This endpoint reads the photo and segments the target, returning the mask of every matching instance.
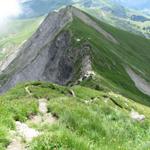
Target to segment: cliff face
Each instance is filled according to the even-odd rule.
[[[0,92],[4,92],[18,83],[26,81],[36,81],[34,80],[47,81],[57,83],[63,85],[67,84],[73,80],[75,81],[81,77],[80,73],[83,77],[86,72],[91,71],[86,68],[92,68],[90,67],[84,67],[84,59],[88,58],[90,59],[89,52],[90,50],[90,45],[86,42],[79,46],[75,48],[72,43],[72,32],[68,30],[65,30],[65,27],[75,19],[73,18],[77,18],[89,26],[90,26],[102,34],[106,38],[113,43],[118,44],[118,43],[110,34],[106,32],[95,23],[89,16],[85,14],[81,11],[73,7],[69,6],[69,7],[62,9],[58,12],[50,13],[33,36],[23,45],[18,54],[11,63],[7,64],[6,62],[7,66],[3,66],[3,70],[0,76],[0,83],[1,85]],[[91,64],[88,64],[92,61],[89,60],[86,65],[91,66]],[[76,39],[79,40],[81,39]]]

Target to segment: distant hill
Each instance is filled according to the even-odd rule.
[[[59,9],[60,7],[72,4],[72,1],[70,0],[37,0],[39,1],[35,0],[32,0],[28,1],[24,1],[22,2],[23,14],[19,17],[24,18],[35,17],[44,15],[50,12],[51,11],[56,10],[54,9]]]

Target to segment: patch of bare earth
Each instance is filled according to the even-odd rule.
[[[24,123],[22,123],[18,121],[16,123],[16,130],[20,137],[22,137],[25,141],[29,142],[33,140],[32,139],[40,135],[40,132],[32,128],[28,127],[28,125]]]
[[[139,75],[134,72],[131,68],[127,67],[125,68],[128,74],[132,80],[135,84],[135,85],[137,88],[138,89],[143,93],[149,96],[150,96],[150,83],[148,82]]]
[[[47,104],[47,100],[45,99],[39,99],[39,112],[40,114],[33,116],[30,117],[30,122],[34,124],[46,123],[50,124],[54,124],[57,120],[56,116],[55,118],[51,113],[48,113]]]
[[[8,147],[7,146],[7,150],[26,150],[25,147],[25,146],[22,142],[21,138],[19,137],[14,137],[12,140],[12,141]]]
[[[42,133],[34,129],[29,127],[26,123],[22,123],[18,121],[16,121],[16,131],[13,131],[15,136],[12,136],[12,140],[10,144],[8,145],[7,150],[26,150],[26,145],[27,144],[23,143],[23,139],[27,143],[32,141],[32,139],[38,136]],[[39,114],[34,116],[31,116],[29,121],[34,124],[38,125],[44,123],[46,123],[50,125],[55,123],[58,120],[50,113],[48,113],[47,102],[47,100],[45,99],[39,99]],[[33,94],[29,92],[28,88],[26,88],[27,93],[30,95]]]

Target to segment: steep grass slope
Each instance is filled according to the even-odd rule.
[[[132,100],[119,95],[112,92],[107,92],[92,90],[92,89],[80,86],[75,86],[70,88],[58,86],[53,84],[36,82],[32,83],[28,83],[19,85],[0,97],[1,109],[0,116],[0,146],[1,150],[5,149],[9,144],[12,140],[11,134],[12,130],[15,130],[15,121],[19,121],[26,122],[30,127],[34,128],[43,134],[29,142],[23,140],[22,143],[26,145],[28,150],[43,150],[64,149],[87,150],[91,149],[96,150],[141,150],[141,149],[145,150],[149,149],[149,142],[150,134],[149,136],[150,124],[149,119],[150,111],[149,107],[136,103]],[[45,123],[37,124],[30,121],[31,116],[38,114],[38,99],[42,98],[48,99],[48,112],[57,118],[57,122],[53,125]],[[141,122],[135,121],[130,117],[133,110],[141,114],[145,115],[146,119]],[[26,90],[27,86],[31,94],[30,96]]]
[[[132,98],[133,99],[138,100],[149,105],[149,97],[144,95],[137,89],[127,73],[126,74],[125,67],[126,65],[132,68],[133,69],[141,76],[146,80],[149,81],[150,70],[149,69],[149,55],[150,51],[149,49],[150,45],[150,41],[146,39],[139,36],[134,35],[124,31],[116,29],[110,26],[98,21],[93,18],[105,31],[109,33],[117,40],[119,44],[116,44],[110,41],[100,34],[94,29],[90,27],[85,24],[80,20],[78,18],[74,18],[76,19],[68,26],[68,29],[72,31],[74,35],[74,39],[79,38],[81,39],[81,42],[76,42],[77,45],[81,45],[86,42],[92,46],[92,59],[94,71],[100,76],[96,79],[95,83],[98,84],[103,84],[103,80],[107,87],[108,87],[127,96]],[[98,81],[97,80],[101,79],[102,80]]]
[[[104,22],[114,26],[123,30],[125,30],[143,36],[147,38],[149,38],[149,18],[150,18],[149,14],[145,12],[142,10],[140,10],[128,8],[119,2],[109,0],[101,1],[103,0],[98,1],[96,0],[94,1],[87,1],[87,3],[85,2],[86,5],[85,6],[82,4],[77,4],[78,7],[84,10],[93,16],[97,17],[97,19],[104,21]],[[140,19],[142,18],[145,18],[145,20]]]

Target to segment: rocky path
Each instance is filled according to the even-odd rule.
[[[31,123],[36,124],[45,123],[52,124],[56,122],[57,121],[57,117],[56,119],[51,113],[48,113],[47,104],[47,100],[45,99],[39,99],[39,114],[35,116],[32,116],[30,120]]]
[[[48,112],[47,105],[47,100],[45,99],[39,99],[39,112],[42,114],[46,114]]]
[[[26,150],[25,147],[25,145],[21,142],[21,138],[19,137],[14,137],[12,140],[12,141],[8,147],[7,146],[7,150]]]
[[[39,136],[40,134],[40,132],[32,128],[28,127],[28,125],[24,123],[22,123],[18,121],[16,123],[16,130],[19,136],[23,138],[24,140],[28,142],[32,141],[33,138]]]
[[[42,133],[38,131],[35,129],[29,127],[26,123],[21,123],[23,122],[16,121],[16,131],[13,131],[12,138],[12,140],[10,144],[8,145],[7,150],[27,150],[26,145],[23,141],[27,142],[27,143],[32,141],[32,139],[38,136]],[[48,114],[47,104],[47,100],[45,99],[39,99],[39,114],[34,116],[32,116],[30,120],[27,120],[34,124],[38,124],[37,125],[41,123],[48,123],[49,125],[54,123],[56,122],[56,118],[51,115],[53,114],[49,113]],[[33,93],[30,93],[27,89],[25,90],[29,92],[28,95],[29,93],[29,95]]]

